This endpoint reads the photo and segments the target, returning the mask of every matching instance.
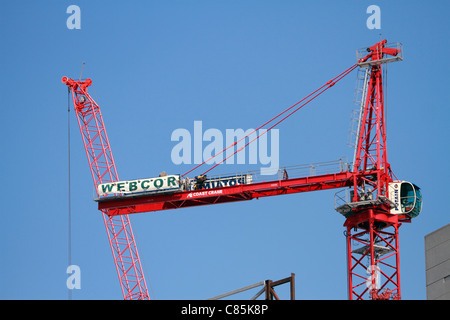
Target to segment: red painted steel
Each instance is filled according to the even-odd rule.
[[[399,216],[387,214],[385,210],[375,208],[366,210],[356,215],[350,217],[345,221],[347,241],[348,287],[348,295],[350,299],[362,300],[368,298],[373,300],[388,299],[401,299],[401,293],[400,284],[399,247],[398,230],[401,224]],[[358,246],[360,250],[354,250],[354,246]]]
[[[89,79],[82,81],[77,81],[63,77],[62,82],[66,84],[71,91],[74,105],[81,134],[95,187],[99,183],[119,181],[118,175],[100,109],[97,104],[88,93],[87,89],[93,82]],[[127,215],[115,216],[110,215],[108,210],[101,210],[115,264],[121,287],[124,299],[150,299],[145,281],[132,228],[130,219]]]
[[[130,198],[122,198],[100,201],[98,205],[99,210],[109,210],[109,214],[114,215],[126,214],[173,209],[230,202],[249,200],[262,197],[330,189],[348,187],[352,185],[352,174],[348,172],[341,172],[339,173],[273,181],[238,185],[219,188],[180,192],[169,194],[155,194]]]

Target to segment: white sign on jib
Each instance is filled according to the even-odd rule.
[[[180,175],[168,175],[166,176],[158,177],[154,178],[115,182],[99,184],[97,188],[98,194],[100,196],[104,196],[110,194],[134,194],[152,192],[171,191],[180,190]]]

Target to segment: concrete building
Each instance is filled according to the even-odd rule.
[[[450,300],[450,223],[425,236],[425,253],[426,275],[426,288],[427,300]]]

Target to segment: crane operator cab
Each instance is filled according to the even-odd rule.
[[[419,187],[409,182],[405,181],[395,181],[389,184],[389,199],[393,202],[394,206],[391,209],[391,214],[406,214],[412,218],[416,217],[420,214],[422,207],[422,195]]]

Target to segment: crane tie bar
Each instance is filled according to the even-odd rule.
[[[216,167],[222,163],[235,154],[241,151],[247,147],[251,143],[256,140],[261,136],[269,131],[277,125],[292,115],[304,106],[313,100],[324,92],[330,88],[356,68],[359,66],[355,64],[337,76],[327,82],[317,89],[277,115],[254,130],[237,141],[233,143],[221,151],[198,165],[185,173],[181,176],[185,176],[188,174],[227,150],[235,145],[239,142],[263,127],[270,123],[284,114],[293,108],[297,106],[298,107],[283,118],[261,133],[255,138],[247,143],[244,147],[240,148],[230,155],[225,158],[203,173],[204,174],[208,172]],[[311,98],[299,106],[298,106],[298,105],[304,101],[309,98]]]

